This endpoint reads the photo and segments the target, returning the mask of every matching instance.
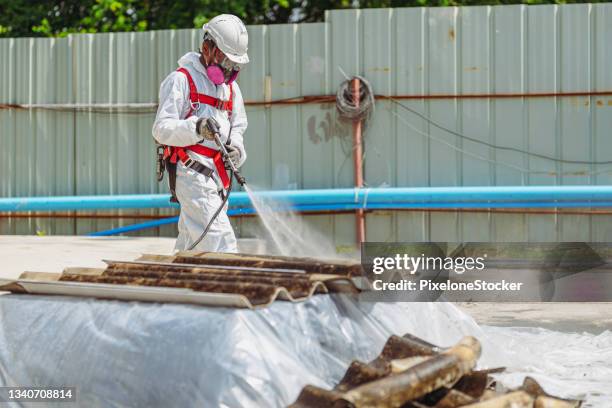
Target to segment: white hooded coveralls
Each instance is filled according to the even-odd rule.
[[[231,117],[227,111],[222,111],[203,103],[193,112],[191,117],[185,118],[191,107],[188,81],[185,74],[176,71],[169,74],[160,85],[159,105],[152,133],[157,142],[163,145],[183,147],[199,143],[207,147],[218,150],[214,141],[203,140],[196,132],[196,123],[199,118],[213,117],[219,124],[221,141],[225,144],[230,136],[230,144],[240,151],[241,156],[238,168],[247,160],[243,142],[243,134],[247,127],[247,119],[241,92],[237,82],[232,83],[233,97],[233,109]],[[174,250],[185,250],[197,240],[222,201],[217,191],[217,182],[206,176],[187,167],[179,160],[177,164],[176,187],[176,195],[181,207],[178,228],[179,232]],[[196,246],[195,250],[219,252],[237,252],[237,244],[234,232],[228,218],[226,205],[212,225],[206,237]],[[230,90],[228,85],[224,84],[217,86],[208,78],[205,68],[199,60],[200,56],[197,52],[189,52],[179,59],[178,64],[189,71],[199,93],[206,94],[222,100],[229,100]],[[186,150],[190,157],[215,170],[214,177],[219,180],[214,164],[211,158]]]

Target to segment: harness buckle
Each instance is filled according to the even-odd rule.
[[[215,107],[219,110],[226,110],[226,102],[220,99],[218,99]]]
[[[192,158],[188,158],[183,164],[187,167],[191,168],[191,167],[195,162]]]

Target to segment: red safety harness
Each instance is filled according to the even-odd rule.
[[[176,164],[179,159],[186,166],[191,168],[200,167],[206,168],[206,167],[192,159],[188,155],[186,150],[190,150],[196,153],[213,159],[213,162],[225,189],[229,187],[230,181],[220,151],[197,144],[184,147],[165,146],[164,151],[164,159],[169,159],[170,163]],[[198,93],[197,88],[188,70],[180,67],[177,71],[185,74],[188,81],[190,95],[189,95],[191,107],[185,118],[191,117],[194,112],[198,110],[200,104],[203,103],[223,111],[227,111],[231,118],[233,106],[233,90],[230,83],[230,99],[226,101],[204,94]]]

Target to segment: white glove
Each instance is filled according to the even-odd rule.
[[[214,139],[214,131],[218,132],[219,126],[217,122],[212,118],[200,118],[196,123],[196,133],[206,140],[213,141]]]
[[[226,148],[228,152],[229,156],[229,160],[231,160],[235,167],[238,168],[238,163],[240,163],[241,155],[240,150],[234,146],[228,145]],[[226,164],[226,168],[229,169],[231,168],[227,162]]]

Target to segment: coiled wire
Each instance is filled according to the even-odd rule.
[[[343,82],[338,88],[336,96],[336,108],[340,116],[345,119],[353,121],[361,119],[365,126],[373,113],[375,104],[375,98],[370,83],[364,77],[356,76]],[[352,82],[355,78],[359,80],[360,85],[359,92],[359,102],[357,107],[353,97],[353,89]]]

